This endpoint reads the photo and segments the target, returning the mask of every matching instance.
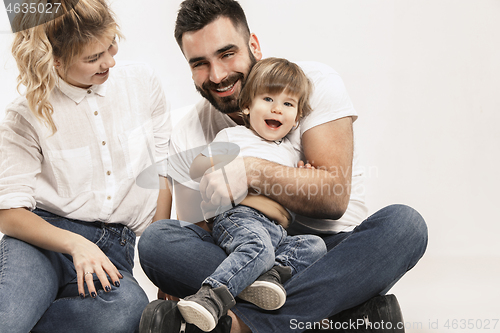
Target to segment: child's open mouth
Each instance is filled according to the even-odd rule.
[[[282,124],[281,122],[273,119],[268,119],[264,121],[266,122],[266,123],[269,127],[274,128],[279,128]]]

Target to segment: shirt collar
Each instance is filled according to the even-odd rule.
[[[82,88],[76,87],[67,83],[67,82],[60,78],[58,78],[56,83],[57,87],[61,90],[61,92],[78,104],[88,95],[92,93],[96,93],[100,96],[104,97],[106,92],[107,85],[107,81],[100,85],[94,85],[86,89]]]

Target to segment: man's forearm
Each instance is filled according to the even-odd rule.
[[[338,219],[343,215],[349,202],[352,172],[351,167],[341,170],[335,167],[328,168],[319,166],[317,169],[297,168],[284,166],[273,162],[252,157],[245,157],[245,163],[249,187],[257,193],[271,198],[291,210],[301,215],[318,218]]]

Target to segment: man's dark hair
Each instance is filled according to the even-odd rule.
[[[181,3],[176,22],[174,35],[178,44],[182,50],[182,35],[187,32],[200,30],[220,17],[226,17],[231,20],[235,29],[241,29],[249,38],[250,32],[246,18],[243,10],[238,2],[234,0],[186,0]]]

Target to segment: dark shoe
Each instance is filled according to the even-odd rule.
[[[177,307],[177,302],[162,300],[155,300],[148,305],[143,312],[140,320],[139,333],[201,333],[204,332],[195,326],[185,322]],[[226,315],[219,319],[218,325],[213,329],[212,333],[230,333],[232,321],[230,316]]]
[[[377,296],[372,298],[358,306],[348,309],[328,318],[328,325],[328,329],[324,330],[309,330],[306,332],[343,332],[348,333],[352,332],[365,333],[404,333],[404,323],[401,310],[398,301],[394,295],[387,295],[383,296]]]
[[[237,297],[254,304],[260,308],[267,310],[275,310],[280,308],[286,302],[286,292],[282,284],[288,280],[291,276],[291,267],[275,266],[272,269],[263,274],[253,283],[242,291]]]
[[[191,296],[186,297],[178,302],[178,308],[184,319],[188,323],[193,324],[205,332],[209,332],[215,328],[218,322],[219,318],[227,314],[227,311],[236,304],[234,298],[231,294],[226,286],[214,288],[204,284],[197,293]]]

